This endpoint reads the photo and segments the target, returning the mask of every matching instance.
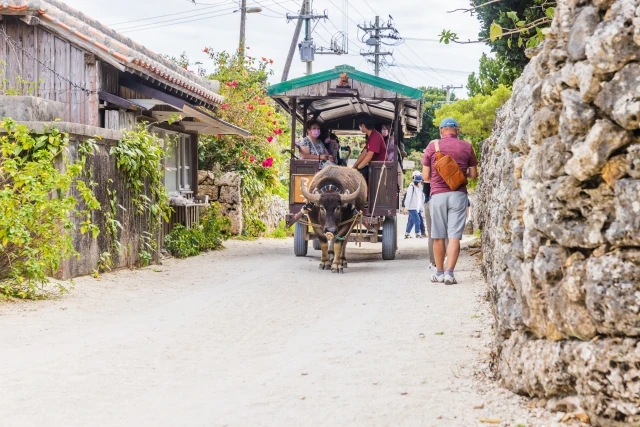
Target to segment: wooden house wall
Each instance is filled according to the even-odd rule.
[[[17,17],[4,16],[0,23],[1,27],[14,43],[8,42],[0,32],[0,60],[4,65],[4,87],[17,89],[24,95],[32,95],[65,103],[66,107],[62,120],[96,126],[100,125],[98,114],[99,103],[97,94],[98,86],[98,71],[96,62],[91,55],[67,41],[40,27],[26,24]]]

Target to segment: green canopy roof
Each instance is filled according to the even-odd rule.
[[[391,123],[397,117],[400,125],[405,136],[410,136],[419,131],[422,125],[423,94],[421,90],[359,71],[350,66],[343,65],[330,70],[310,75],[273,85],[268,88],[267,94],[300,122],[304,124],[305,118],[312,118],[327,128],[337,131],[358,130],[357,117],[363,115],[372,116],[382,123]],[[341,85],[341,76],[346,72],[348,79],[348,88]],[[341,92],[339,88],[348,89]]]
[[[421,90],[356,70],[354,67],[346,65],[336,66],[333,70],[325,71],[302,77],[276,84],[269,87],[267,93],[270,96],[284,95],[289,91],[340,78],[342,73],[347,73],[350,78],[365,84],[394,93],[402,97],[421,100],[424,94]]]

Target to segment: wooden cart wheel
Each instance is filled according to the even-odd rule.
[[[319,240],[313,240],[313,249],[316,250],[321,250],[321,244]]]
[[[308,249],[308,240],[305,239],[307,231],[306,229],[308,226],[299,222],[295,224],[294,235],[294,252],[295,256],[299,257],[303,257],[307,255]]]
[[[397,237],[396,218],[392,217],[386,217],[383,223],[382,238],[382,258],[385,260],[394,260],[396,256],[397,242]]]

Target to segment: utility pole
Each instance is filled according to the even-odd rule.
[[[446,102],[444,103],[448,104],[452,102],[451,100],[451,96],[453,92],[453,90],[458,89],[462,89],[465,87],[463,86],[455,86],[447,85],[442,88],[446,90]]]
[[[315,20],[328,18],[327,14],[319,15],[314,15],[312,11],[312,0],[304,0],[302,6],[300,15],[296,16],[286,15],[288,21],[297,19],[300,24],[304,20],[305,28],[305,37],[303,41],[298,44],[301,61],[306,63],[306,67],[307,75],[312,74],[312,62],[314,61],[316,49],[312,36],[312,29],[310,23]],[[290,60],[288,57],[285,67],[285,74],[283,74],[283,80],[287,78],[290,66]],[[292,45],[296,44],[300,30],[296,28]],[[290,56],[292,59],[292,50],[290,49]]]
[[[374,67],[375,75],[379,77],[380,71],[380,33],[379,20],[379,16],[375,16],[375,38],[377,42],[375,46],[375,60]]]
[[[313,53],[315,53],[315,46],[312,39],[311,34],[310,19],[305,19],[305,33],[304,46],[308,46],[311,50],[311,59],[306,61],[306,71],[307,75],[312,75],[312,62],[315,58],[314,59]],[[311,11],[311,0],[304,0],[305,10],[312,12]],[[301,44],[301,55],[303,62],[306,58],[304,55],[302,50],[303,48]]]
[[[244,61],[245,43],[246,22],[247,4],[247,0],[241,0],[241,8],[240,12],[241,18],[240,30],[239,51],[239,57]]]
[[[302,27],[303,18],[299,18],[297,22],[287,58],[283,72],[281,81],[283,82],[287,80],[288,76],[291,66],[296,47],[299,39]],[[302,16],[306,14],[306,1],[302,3],[300,14]]]
[[[398,34],[398,32],[393,25],[391,19],[386,25],[381,25],[379,16],[376,16],[374,25],[367,27],[358,25],[358,27],[366,33],[369,37],[369,39],[365,41],[366,45],[374,47],[374,52],[364,52],[360,54],[363,56],[374,56],[374,60],[368,61],[374,64],[375,75],[379,77],[381,65],[381,57],[388,56],[392,56],[394,52],[386,51],[384,52],[379,49],[384,39],[391,39],[396,40],[396,45],[402,41]]]

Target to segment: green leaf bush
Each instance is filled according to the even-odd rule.
[[[220,205],[214,202],[202,216],[198,226],[190,229],[185,228],[183,225],[179,224],[174,227],[170,234],[165,237],[165,247],[175,258],[185,258],[195,256],[205,251],[216,250],[223,247],[223,242],[229,239],[231,232],[231,221],[221,213]]]
[[[95,238],[99,232],[98,228],[90,222],[90,212],[101,207],[93,194],[91,187],[82,180],[87,155],[91,154],[91,144],[82,148],[80,158],[73,163],[65,153],[69,143],[69,136],[53,128],[40,135],[33,135],[26,126],[17,124],[12,119],[5,118],[0,123],[4,133],[0,137],[0,297],[29,299],[42,298],[48,294],[44,289],[49,277],[57,273],[65,259],[78,255],[73,246],[74,214],[86,215],[80,230],[82,234],[89,233]],[[60,292],[65,289],[59,286]]]

